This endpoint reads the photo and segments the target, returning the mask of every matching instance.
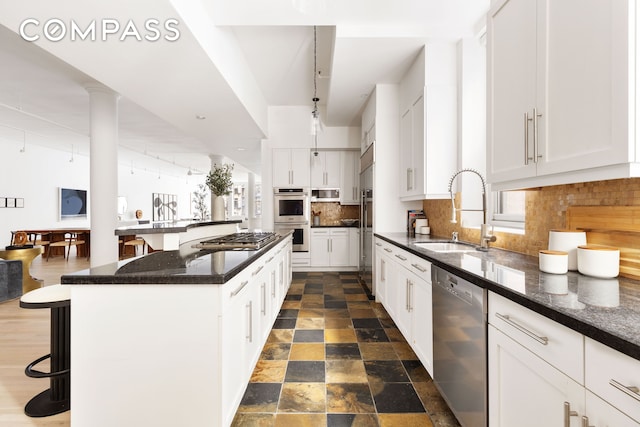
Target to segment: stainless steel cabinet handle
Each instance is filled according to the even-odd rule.
[[[407,278],[405,286],[405,293],[406,291],[405,298],[405,308],[408,313],[410,311],[409,302],[409,292],[410,282]]]
[[[261,313],[262,315],[266,315],[266,284],[263,282],[261,285]]]
[[[548,337],[538,335],[533,332],[529,331],[528,329],[512,320],[511,320],[509,315],[503,315],[496,312],[496,317],[497,317],[514,327],[527,335],[540,343],[544,345],[548,345]]]
[[[271,294],[272,298],[275,298],[276,280],[276,272],[274,271],[272,271],[272,275],[271,280],[272,289]]]
[[[534,163],[537,163],[539,158],[543,156],[538,154],[539,150],[539,141],[538,134],[539,136],[538,127],[538,118],[542,116],[542,114],[538,114],[537,112],[537,108],[533,108],[533,124],[534,130],[533,128],[534,136]]]
[[[386,280],[386,262],[383,260],[381,260],[381,281],[385,282]]]
[[[244,287],[248,284],[248,281],[243,281],[240,286],[235,290],[230,293],[230,296],[233,297],[240,293]]]
[[[410,280],[409,281],[409,285],[407,299],[408,297],[408,312],[411,312],[413,308],[412,294],[413,290],[414,283]]]
[[[421,266],[417,264],[413,264],[412,262],[412,267],[413,267],[421,272],[425,273],[428,270],[426,269]]]
[[[246,339],[250,342],[252,342],[252,328],[252,301],[248,301],[250,302],[246,305],[247,313],[248,311],[247,326],[247,332]]]
[[[407,258],[401,255],[397,254],[394,256],[400,259],[400,260],[405,261],[407,260]]]
[[[375,245],[380,247],[383,245],[380,243],[376,242]]]
[[[251,274],[253,275],[251,276],[254,276],[258,274],[263,268],[265,266],[261,266]]]
[[[581,427],[595,427],[589,425],[589,421],[588,417],[584,416],[583,415],[581,423]]]
[[[564,404],[564,427],[570,427],[570,418],[573,416],[579,416],[579,415],[576,411],[572,411],[570,408],[570,403],[565,401]]]
[[[529,150],[529,140],[528,136],[529,130],[529,121],[528,112],[525,112],[524,115],[524,164],[528,166],[530,158],[528,154]]]
[[[610,385],[623,392],[636,400],[640,401],[640,389],[636,386],[626,386],[619,382],[613,379],[612,378],[609,382]]]
[[[392,250],[388,248],[384,248],[385,251],[389,253],[392,253]]]

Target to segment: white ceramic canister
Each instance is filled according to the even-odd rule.
[[[419,218],[415,220],[415,230],[417,234],[424,234],[426,233],[422,233],[422,228],[428,226],[428,220],[423,218]]]
[[[601,278],[612,278],[617,277],[619,273],[620,253],[619,249],[614,247],[601,245],[582,245],[577,248],[578,271],[582,274],[589,276]]]
[[[426,226],[422,226],[421,228],[420,226],[420,234],[427,235],[431,234],[430,233],[430,227]]]
[[[539,269],[544,272],[555,274],[565,274],[568,270],[568,252],[555,250],[539,250]]]
[[[561,229],[557,230],[551,230],[549,233],[549,245],[547,249],[557,251],[564,251],[568,253],[568,270],[574,271],[578,269],[577,262],[577,248],[578,246],[587,244],[586,238],[586,234],[584,231],[570,230],[564,230]]]

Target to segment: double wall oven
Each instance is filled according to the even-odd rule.
[[[293,229],[293,246],[292,250],[295,252],[308,252],[310,239],[310,192],[309,188],[274,188],[274,232],[287,232]]]

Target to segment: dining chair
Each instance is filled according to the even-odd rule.
[[[78,254],[78,246],[85,245],[86,255],[88,260],[89,256],[88,250],[86,250],[86,243],[84,239],[84,233],[72,232],[65,232],[64,236],[64,240],[49,243],[49,252],[47,258],[47,262],[51,253],[51,249],[55,247],[61,247],[65,248],[66,253],[65,257],[68,261],[70,254],[72,245],[76,247],[76,254]]]

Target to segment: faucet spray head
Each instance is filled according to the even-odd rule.
[[[457,223],[456,214],[455,200],[453,196],[453,194],[451,194],[452,210],[451,214],[451,218],[450,222],[454,224]]]

